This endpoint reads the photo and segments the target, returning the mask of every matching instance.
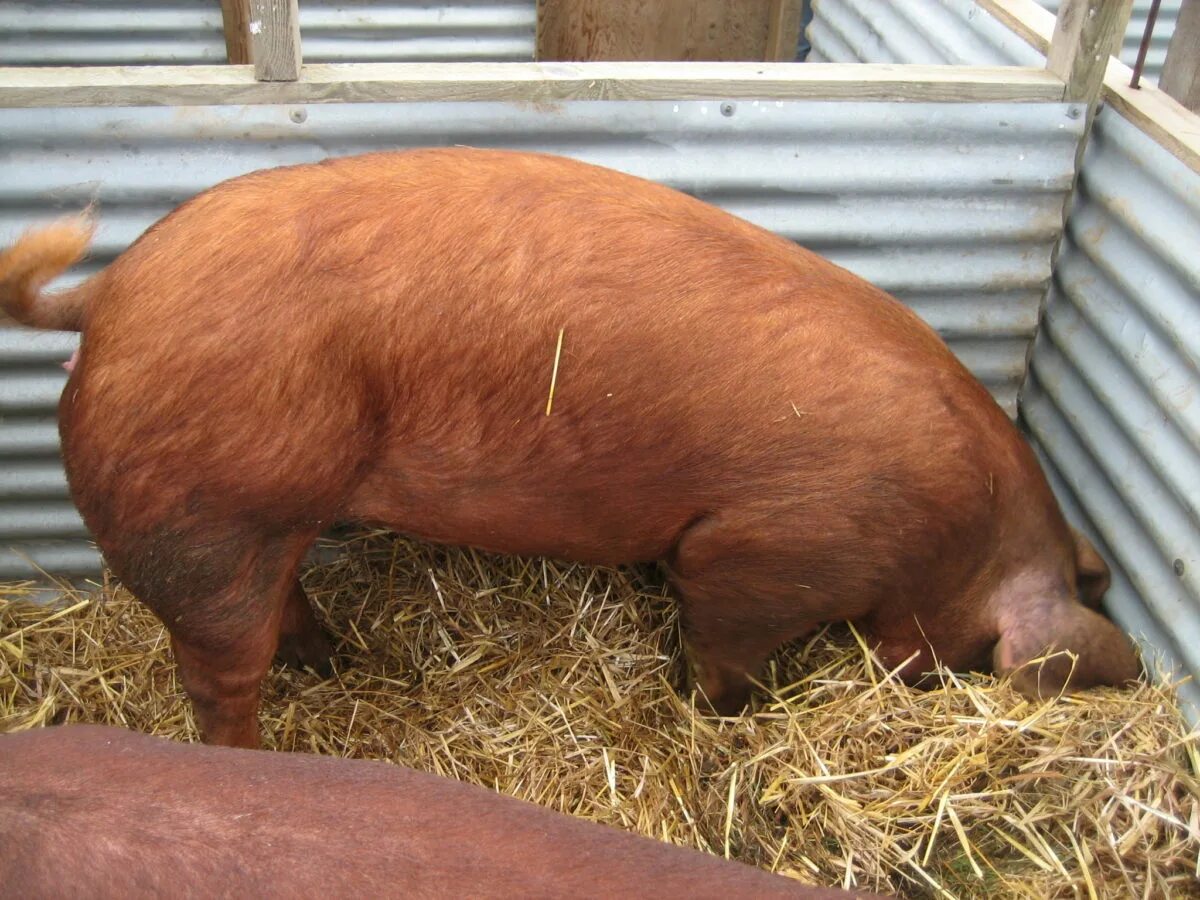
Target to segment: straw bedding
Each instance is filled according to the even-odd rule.
[[[339,657],[333,679],[276,666],[264,684],[262,722],[268,748],[388,760],[479,784],[559,810],[771,869],[810,883],[856,886],[916,897],[1200,897],[1200,733],[1188,731],[1166,684],[1033,704],[991,678],[944,675],[941,688],[918,692],[891,681],[851,630],[831,628],[775,656],[752,715],[726,720],[701,717],[676,690],[685,668],[673,605],[651,573],[487,556],[370,533],[354,536],[306,572],[304,584],[336,636]],[[0,585],[0,731],[77,721],[102,722],[195,741],[191,712],[176,677],[164,628],[145,608],[112,584],[92,594],[70,592],[56,609],[31,603],[32,585]]]

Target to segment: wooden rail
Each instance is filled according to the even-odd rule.
[[[946,102],[1083,102],[1091,109],[1099,96],[1196,170],[1200,172],[1200,118],[1154,87],[1129,88],[1129,69],[1114,59],[1100,66],[1128,14],[1129,0],[1064,0],[1058,20],[1031,0],[977,0],[982,6],[1049,57],[1048,68],[867,65],[862,64],[589,62],[585,63],[363,63],[302,65],[297,0],[221,0],[229,56],[253,65],[0,68],[0,107],[129,106],[480,100],[551,103],[573,100],[639,100],[736,99]]]
[[[571,100],[648,100],[731,99],[962,102],[1061,102],[1064,82],[1040,68],[846,64],[589,62],[585,63],[364,63],[304,65],[298,81],[259,81],[252,66],[214,65],[180,66],[0,68],[0,107],[204,105],[386,101],[444,101],[483,100],[549,103]]]

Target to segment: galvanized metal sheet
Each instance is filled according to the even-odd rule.
[[[814,0],[814,19],[807,32],[812,46],[809,61],[927,64],[1043,66],[1044,57],[972,0],[907,0],[895,3],[885,0]],[[1162,0],[1145,67],[1146,79],[1157,81],[1183,0]],[[1148,16],[1151,0],[1136,0],[1119,58],[1133,66]],[[1060,0],[1038,0],[1041,5],[1056,14]]]
[[[1080,126],[1064,105],[1021,104],[739,103],[587,102],[548,108],[496,103],[315,105],[307,108],[267,107],[0,110],[0,244],[30,224],[99,199],[101,215],[91,268],[105,264],[174,205],[222,179],[258,168],[384,148],[458,144],[536,149],[573,156],[673,185],[813,248],[898,295],[942,333],[1012,414],[1045,285]],[[66,375],[58,366],[74,346],[72,336],[10,331],[0,333],[0,453],[13,463],[0,484],[0,542],[83,535],[77,519],[68,519],[49,423]],[[12,577],[19,562],[0,556],[0,577]]]
[[[0,65],[107,65],[220,63],[226,60],[220,4],[191,0],[0,0]],[[397,61],[532,61],[536,20],[535,0],[458,0],[451,2],[420,0],[305,0],[299,5],[303,56],[307,62]]]
[[[69,497],[58,453],[58,438],[55,410],[65,375],[60,365],[77,344],[77,335],[26,330],[0,329],[0,579],[32,576],[40,570],[58,576],[96,575],[101,559],[87,539],[87,533]]]
[[[1112,110],[1102,110],[1085,157],[1080,184],[1021,402],[1021,419],[1055,472],[1060,494],[1102,540],[1106,555],[1119,573],[1108,600],[1116,618],[1144,638],[1153,653],[1184,672],[1200,677],[1200,251],[1200,176]],[[1200,686],[1185,688],[1195,717],[1200,709]]]
[[[992,65],[1043,65],[1042,57],[1009,29],[971,0],[906,0],[897,4],[886,0],[813,0],[814,18],[807,32],[812,47],[808,61],[921,64]]]

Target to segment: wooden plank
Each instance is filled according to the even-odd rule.
[[[799,0],[538,0],[537,57],[540,61],[749,61],[781,58],[767,55],[772,33],[772,16],[778,9],[782,18],[776,23],[775,42],[786,42],[787,8],[795,7],[796,35],[798,41]],[[782,59],[794,59],[795,43],[791,55]]]
[[[1190,111],[1159,89],[1144,82],[1139,89],[1130,88],[1132,70],[1118,60],[1110,59],[1104,76],[1103,100],[1196,172],[1200,172],[1200,115]],[[1028,43],[1043,52],[1048,50],[1055,22],[1054,17],[1031,0],[975,0],[979,5],[1011,28]]]
[[[298,0],[249,0],[251,18],[248,26],[251,38],[256,80],[267,82],[289,82],[298,80],[301,70],[301,46],[299,24]]]
[[[1112,63],[1106,77],[1104,99],[1107,104],[1137,126],[1196,172],[1200,174],[1200,115],[1187,109],[1164,92],[1144,83],[1138,90],[1129,86],[1133,70],[1119,63]]]
[[[1053,102],[1061,99],[1062,83],[1040,68],[899,65],[758,63],[375,63],[306,65],[298,82],[257,82],[250,66],[0,67],[0,107],[143,106],[388,101],[482,100],[548,103],[571,100],[647,99],[652,100],[709,99],[911,101],[936,102]]]
[[[228,63],[240,65],[252,62],[249,36],[249,25],[250,17],[249,0],[220,0],[221,4],[224,36]]]
[[[1133,0],[1062,0],[1047,57],[1047,69],[1065,82],[1064,99],[1070,102],[1079,102],[1094,106],[1100,96],[1108,59],[1118,53],[1129,19]]]
[[[1159,88],[1192,112],[1200,112],[1200,0],[1183,0],[1159,80]]]
[[[772,0],[768,18],[768,32],[764,59],[770,61],[794,61],[797,53],[800,34],[802,13],[800,0]]]

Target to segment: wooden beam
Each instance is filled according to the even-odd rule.
[[[1099,99],[1109,58],[1118,54],[1134,0],[1062,0],[1047,57],[1047,70],[1065,82],[1064,100],[1095,106]]]
[[[1200,0],[1184,0],[1169,45],[1158,87],[1192,112],[1200,112]]]
[[[1105,102],[1196,172],[1200,173],[1200,116],[1188,110],[1160,89],[1145,83],[1138,90],[1130,87],[1131,69],[1116,59],[1110,59],[1104,79],[1102,97]],[[1044,53],[1048,50],[1055,25],[1054,16],[1031,0],[975,0],[978,4],[1034,47]]]
[[[375,63],[306,65],[298,82],[258,83],[251,68],[227,65],[98,67],[0,67],[0,107],[143,106],[389,101],[483,100],[546,103],[573,100],[678,100],[691,99],[919,101],[924,102],[1052,102],[1061,99],[1062,83],[1040,68],[900,65],[759,63]]]
[[[801,25],[801,0],[771,0],[768,16],[768,28],[766,50],[764,59],[770,61],[788,62],[795,61],[798,48]]]
[[[251,56],[249,36],[249,25],[250,17],[249,0],[220,0],[221,4],[224,36],[228,62],[238,65],[251,63]]]
[[[301,46],[299,24],[298,0],[249,0],[251,18],[249,23],[256,80],[267,82],[295,82],[301,75]]]
[[[1196,172],[1200,174],[1200,115],[1187,109],[1161,90],[1144,84],[1138,90],[1128,86],[1133,71],[1128,67],[1117,63],[1111,66],[1105,84],[1105,100],[1108,105],[1137,126]]]

